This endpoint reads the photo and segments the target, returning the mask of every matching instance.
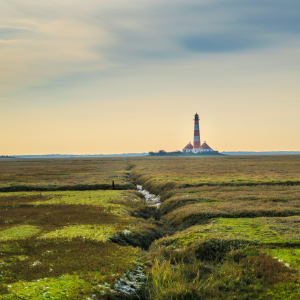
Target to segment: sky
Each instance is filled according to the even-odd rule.
[[[135,153],[163,150],[168,151],[181,150],[188,142],[193,141],[193,119],[196,112],[200,115],[201,140],[220,151],[300,151],[300,0],[136,0],[124,1],[84,0],[1,0],[0,5],[0,155],[57,154],[92,154]]]

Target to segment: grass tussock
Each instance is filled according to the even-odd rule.
[[[288,268],[282,263],[268,255],[261,253],[259,248],[247,247],[243,249],[233,250],[229,251],[219,263],[207,261],[200,261],[194,256],[190,255],[190,262],[184,262],[180,260],[172,261],[158,259],[154,261],[153,266],[148,276],[148,283],[147,287],[148,291],[149,299],[171,299],[175,300],[192,299],[297,299],[300,295],[298,288],[300,281],[299,273],[292,269]],[[287,298],[279,298],[286,294]],[[273,294],[275,289],[278,295]]]
[[[203,264],[202,262],[196,261],[192,264],[186,264],[182,263],[180,264],[174,265],[169,261],[162,261],[156,260],[153,266],[149,275],[148,282],[148,286],[149,298],[152,299],[199,299],[199,293],[198,289],[201,284],[201,280],[206,276],[211,273],[211,269]]]

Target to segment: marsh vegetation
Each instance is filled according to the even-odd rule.
[[[288,156],[232,157],[165,157],[35,160],[13,160],[0,162],[0,273],[1,299],[300,299],[300,261],[300,156]],[[161,204],[159,208],[147,205],[143,195],[134,189],[137,183],[150,192],[160,196]],[[113,179],[118,190],[110,190]]]
[[[0,192],[31,191],[78,190],[99,190],[112,189],[112,181],[116,181],[115,188],[120,190],[129,189],[134,189],[134,187],[127,179],[125,175],[128,173],[128,164],[126,159],[111,158],[77,159],[72,159],[63,158],[59,159],[17,159],[6,161],[0,161]]]

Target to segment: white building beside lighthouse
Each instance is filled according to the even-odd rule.
[[[190,142],[183,148],[182,152],[185,153],[208,153],[206,154],[213,153],[217,153],[219,152],[214,150],[204,141],[203,145],[202,143],[201,145],[200,133],[199,120],[199,116],[196,112],[194,120],[194,145],[190,144],[192,143]]]

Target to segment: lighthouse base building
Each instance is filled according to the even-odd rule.
[[[192,143],[190,142],[183,148],[182,152],[185,153],[193,153],[198,154],[196,153],[210,154],[214,154],[219,152],[214,150],[204,141],[203,145],[202,143],[201,145],[200,135],[199,120],[199,116],[196,112],[194,122],[194,145],[190,144]]]
[[[205,142],[198,148],[193,148],[193,146],[190,141],[183,149],[182,152],[185,153],[217,153],[219,152],[214,150]]]

